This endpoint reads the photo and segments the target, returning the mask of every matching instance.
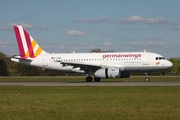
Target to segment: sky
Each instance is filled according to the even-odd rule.
[[[154,52],[162,55],[166,58],[180,57],[180,0],[50,0],[0,0],[0,51],[7,55],[14,55],[19,53],[13,28],[14,25],[23,25],[26,29],[36,41],[43,49],[45,51],[51,53],[65,53],[73,51],[77,53],[90,52],[92,49],[99,48],[104,51],[127,52],[142,52],[145,50],[148,52]]]

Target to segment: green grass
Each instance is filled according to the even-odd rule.
[[[0,119],[3,120],[67,120],[118,120],[122,119],[133,120],[156,120],[160,119],[167,120],[171,119],[174,120],[180,120],[180,87],[109,87],[74,87],[70,86],[62,87],[33,87],[11,86],[0,86]]]
[[[0,77],[0,82],[26,82],[24,81],[29,82],[85,82],[85,80],[86,76],[59,76],[51,77],[47,76],[44,76],[40,77]],[[145,79],[145,76],[133,76],[129,78],[123,78],[107,79],[103,79],[100,81],[105,82],[128,82],[126,81],[133,82],[131,81],[135,82],[139,82],[143,81],[144,83]],[[180,76],[149,76],[152,82],[180,82]]]

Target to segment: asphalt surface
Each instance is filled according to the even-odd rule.
[[[0,82],[0,86],[180,86],[180,82]]]

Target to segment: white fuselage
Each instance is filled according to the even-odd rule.
[[[39,56],[32,60],[28,60],[18,59],[12,58],[12,61],[18,62],[23,64],[30,65],[43,68],[44,69],[48,69],[61,71],[70,72],[79,72],[77,71],[84,73],[80,70],[79,70],[79,66],[83,65],[84,66],[93,66],[101,68],[113,67],[121,69],[121,71],[125,71],[132,72],[137,71],[135,72],[142,71],[146,72],[150,71],[154,71],[163,70],[170,68],[172,65],[171,61],[166,60],[160,55],[155,53],[145,52],[116,52],[110,53],[106,52],[108,53],[74,53],[54,54],[50,54],[46,53]]]

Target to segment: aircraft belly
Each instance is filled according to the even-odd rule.
[[[137,66],[135,67],[126,67],[126,70],[124,71],[137,72],[142,72],[155,71],[164,70],[165,68],[164,67],[154,66]]]
[[[72,71],[73,66],[63,66],[63,65],[59,63],[55,63],[53,64],[49,64],[49,68],[54,70],[65,71]]]

